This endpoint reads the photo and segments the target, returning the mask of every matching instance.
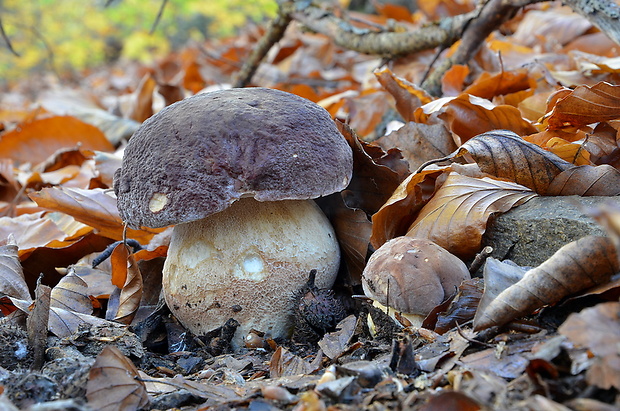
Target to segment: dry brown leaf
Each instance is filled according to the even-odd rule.
[[[28,337],[28,341],[33,350],[33,363],[31,368],[37,370],[41,368],[45,361],[45,351],[47,347],[47,336],[50,308],[50,302],[51,290],[48,286],[41,284],[39,279],[35,292],[35,297],[30,312],[26,321]]]
[[[137,410],[145,407],[150,403],[144,383],[138,380],[139,374],[137,369],[131,361],[121,353],[119,349],[113,346],[106,346],[97,357],[89,373],[86,392],[86,397],[88,401],[88,405],[94,409],[111,411],[122,410]]]
[[[574,343],[582,347],[586,347],[597,357],[596,361],[587,373],[588,382],[604,389],[609,389],[613,387],[620,390],[620,355],[617,348],[620,344],[620,302],[609,302],[596,305],[595,307],[587,308],[580,312],[571,314],[563,324],[558,328],[559,333],[565,336]]]
[[[475,400],[463,393],[449,390],[445,390],[433,396],[424,404],[418,408],[421,411],[443,411],[448,410],[471,411],[477,411],[483,409]]]
[[[51,306],[74,312],[85,314],[92,314],[93,310],[92,303],[88,295],[88,287],[85,281],[75,274],[74,268],[70,267],[68,272],[51,291]]]
[[[471,85],[464,90],[465,93],[486,99],[491,100],[496,96],[509,94],[535,87],[535,81],[529,78],[529,74],[527,70],[522,69],[517,71],[502,71],[496,74],[491,74],[487,72],[483,72]]]
[[[569,195],[592,196],[614,196],[620,194],[620,171],[615,168],[608,165],[591,166],[589,165],[582,165],[566,170],[555,177],[548,188],[548,195],[564,196]]]
[[[506,105],[495,106],[490,101],[464,93],[457,97],[440,99],[434,101],[416,110],[414,121],[427,123],[429,116],[433,113],[446,122],[453,133],[459,137],[462,144],[477,135],[494,130],[509,130],[519,135],[529,135],[538,131],[532,124],[523,118],[517,108]]]
[[[471,155],[482,172],[504,179],[508,179],[533,190],[540,195],[545,195],[552,180],[560,173],[575,166],[536,145],[526,141],[514,133],[506,130],[497,130],[478,135],[461,146],[452,157],[457,157],[467,153]]]
[[[86,150],[113,151],[114,147],[108,141],[99,129],[70,116],[54,116],[22,124],[18,129],[3,134],[0,143],[0,157],[11,158],[18,163],[26,163],[37,164],[44,161],[58,150],[77,147]]]
[[[106,194],[106,190],[100,189],[83,190],[58,187],[50,187],[34,193],[28,194],[30,198],[40,206],[48,209],[65,213],[72,216],[77,220],[98,230],[100,235],[117,241],[123,239],[123,223],[118,213],[115,198]],[[147,244],[154,235],[165,230],[165,228],[157,229],[145,228],[141,230],[136,230],[127,228],[127,237],[134,239],[143,244]]]
[[[25,280],[21,264],[18,255],[18,247],[14,244],[8,244],[0,247],[0,295],[21,299],[28,300],[31,298],[30,292]]]
[[[404,120],[406,122],[412,121],[414,112],[418,108],[425,104],[429,103],[432,99],[426,92],[407,80],[397,76],[388,68],[384,68],[373,71],[379,82],[394,98],[396,102],[396,109]]]
[[[353,151],[353,176],[349,184],[342,194],[346,205],[351,208],[361,209],[369,214],[375,213],[385,202],[408,173],[408,163],[403,159],[388,161],[389,166],[381,163],[390,153],[386,153],[379,147],[361,141],[349,126],[341,122],[337,122],[338,127],[349,143]]]
[[[399,129],[374,141],[386,150],[395,147],[401,150],[403,156],[409,163],[410,170],[414,170],[427,161],[446,156],[457,149],[451,134],[444,124],[440,122],[436,124],[428,124],[409,122]]]
[[[620,264],[614,245],[608,237],[587,236],[562,247],[551,257],[541,265],[526,272],[522,279],[515,284],[495,295],[490,295],[487,290],[493,290],[492,278],[487,279],[487,270],[485,270],[485,293],[474,319],[474,330],[480,330],[493,326],[500,326],[516,318],[527,315],[544,306],[553,304],[574,293],[609,281],[612,275],[620,271]]]
[[[388,240],[405,234],[421,209],[432,197],[437,189],[443,182],[442,174],[450,169],[447,167],[440,170],[427,170],[411,175],[400,184],[378,212],[372,216],[372,234],[370,240],[373,247],[377,249]]]
[[[351,285],[357,285],[361,284],[361,274],[365,265],[372,227],[367,215],[363,210],[351,208],[346,206],[341,195],[337,192],[336,194],[317,201],[325,212],[335,230],[350,277]]]
[[[604,82],[600,82],[593,86],[578,86],[571,92],[566,93],[566,90],[561,90],[554,101],[556,101],[550,113],[545,116],[544,123],[551,129],[557,129],[569,126],[578,127],[586,125],[620,118],[620,85],[614,85]]]
[[[110,153],[98,151],[94,154],[95,168],[98,175],[97,177],[101,183],[108,187],[113,187],[113,180],[115,171],[121,167],[122,159],[122,153]]]
[[[119,305],[114,320],[126,324],[130,324],[137,311],[140,306],[143,288],[142,276],[133,255],[129,253],[128,247],[124,244],[120,243],[114,249],[110,258],[112,266],[112,283],[121,289],[119,300]]]
[[[442,78],[442,96],[457,96],[463,92],[464,84],[466,78],[470,72],[469,67],[465,65],[457,65],[452,66],[444,75]]]
[[[493,213],[506,211],[515,206],[522,204],[537,195],[530,190],[515,183],[487,178],[478,179],[451,173],[441,187],[430,200],[421,210],[409,229],[406,235],[415,238],[427,238],[461,258],[466,259],[474,256],[481,246],[482,236],[486,229],[487,220]]]
[[[153,93],[157,84],[155,80],[150,73],[146,73],[141,80],[135,92],[135,99],[127,117],[140,123],[153,115]]]
[[[54,222],[49,219],[44,217],[44,212],[33,214],[26,214],[16,217],[0,217],[0,238],[5,238],[10,234],[14,235],[21,254],[25,253],[31,249],[45,246],[54,241],[61,241],[65,239],[66,235]]]
[[[277,378],[287,376],[292,376],[311,373],[317,368],[307,361],[289,351],[281,346],[279,346],[271,357],[269,364],[270,374],[270,378]]]

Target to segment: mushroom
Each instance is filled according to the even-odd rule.
[[[267,333],[273,338],[290,336],[292,322],[293,297],[306,283],[311,270],[316,270],[317,287],[332,287],[339,267],[340,253],[333,229],[325,216],[312,199],[340,191],[348,185],[352,172],[352,150],[337,129],[329,113],[318,105],[293,94],[267,88],[248,88],[215,91],[190,97],[167,107],[144,122],[132,137],[126,147],[121,169],[116,171],[114,185],[121,217],[131,227],[162,227],[175,224],[163,272],[163,295],[173,314],[184,326],[197,335],[203,335],[221,326],[230,317],[241,323],[232,342],[234,347],[242,346],[245,335],[252,329]]]
[[[455,292],[458,286],[465,280],[470,278],[470,274],[464,263],[458,258],[443,248],[429,240],[403,236],[392,239],[381,246],[370,258],[362,274],[362,284],[365,295],[375,301],[374,305],[389,313],[388,307],[400,313],[414,325],[419,327],[426,316],[438,305]]]

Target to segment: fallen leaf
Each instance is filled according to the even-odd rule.
[[[318,343],[319,347],[323,350],[324,354],[332,360],[336,359],[347,349],[351,339],[354,335],[357,319],[353,314],[344,319],[337,325],[336,330],[325,335]]]
[[[504,212],[532,198],[537,195],[525,187],[515,183],[487,178],[478,179],[451,173],[441,187],[424,207],[420,211],[417,217],[410,227],[406,235],[414,238],[425,238],[430,240],[461,258],[466,259],[474,256],[481,248],[482,236],[485,232],[488,219],[493,213]]]
[[[121,289],[119,299],[119,305],[114,320],[126,324],[130,324],[140,306],[143,288],[142,276],[137,263],[125,244],[120,243],[112,253],[111,257],[112,267],[112,282]]]
[[[592,196],[615,196],[620,194],[620,171],[612,166],[606,165],[593,166],[589,165],[583,165],[574,167],[564,171],[556,176],[552,181],[548,188],[548,195],[564,196],[569,195]]]
[[[421,209],[434,195],[438,185],[442,184],[444,179],[442,176],[449,168],[445,168],[440,170],[425,170],[411,175],[400,184],[378,212],[372,216],[372,234],[370,240],[373,247],[377,249],[388,240],[405,234]]]
[[[14,244],[8,244],[6,245],[0,246],[0,294],[4,296],[12,297],[20,299],[29,300],[31,297],[29,289],[26,283],[18,255],[18,247]]]
[[[32,249],[45,246],[54,241],[60,241],[65,239],[66,235],[54,222],[49,219],[44,217],[44,212],[40,212],[35,214],[26,214],[16,217],[0,217],[0,238],[6,238],[9,234],[13,234],[18,246],[20,250],[21,255]]]
[[[315,366],[314,366],[305,360],[289,351],[281,346],[279,346],[270,359],[269,364],[270,378],[277,378],[287,376],[292,376],[311,373],[315,370]]]
[[[137,410],[145,407],[150,403],[144,383],[138,380],[139,374],[137,369],[130,360],[126,357],[115,346],[106,346],[97,357],[89,373],[86,391],[87,404],[94,409],[111,411],[120,410]]]
[[[526,141],[514,133],[506,130],[497,130],[478,135],[462,145],[451,157],[457,157],[467,153],[472,156],[482,172],[504,179],[510,180],[533,190],[538,194],[545,195],[552,180],[563,171],[575,166],[565,161],[536,145]]]
[[[77,220],[98,230],[99,234],[114,240],[123,240],[124,225],[118,213],[115,198],[109,195],[102,189],[92,189],[88,190],[57,187],[50,187],[34,193],[30,193],[29,197],[40,206],[48,209],[65,213],[72,216]],[[162,232],[166,228],[155,229],[147,228],[136,230],[127,228],[127,238],[132,238],[143,244],[147,244],[155,234]]]
[[[424,404],[418,408],[421,411],[441,411],[448,410],[471,411],[477,411],[482,409],[480,405],[475,400],[463,393],[449,390],[445,390],[433,396]]]
[[[410,169],[414,170],[424,163],[430,160],[446,156],[458,149],[449,131],[443,123],[431,124],[409,122],[402,127],[384,136],[374,142],[379,145],[385,150],[396,147],[401,151],[403,156],[409,163]]]
[[[487,283],[493,280],[485,278],[485,294],[482,299],[474,320],[474,330],[480,330],[493,326],[499,326],[519,317],[530,314],[541,307],[554,304],[566,297],[577,292],[609,281],[612,275],[620,271],[620,264],[614,245],[608,237],[587,236],[562,247],[551,257],[541,265],[526,272],[522,279],[512,286],[500,292],[495,296],[487,294]],[[489,284],[488,290],[492,289],[493,285]]]
[[[620,343],[620,302],[607,302],[585,309],[578,313],[572,313],[558,329],[559,333],[565,336],[574,343],[587,348],[597,357],[598,361],[587,373],[588,382],[603,389],[620,388],[620,355],[617,348]]]
[[[374,71],[375,76],[384,89],[392,95],[396,102],[396,108],[399,113],[406,123],[413,120],[413,114],[415,110],[425,104],[429,103],[432,99],[426,92],[407,80],[396,75],[388,68],[383,68]]]
[[[51,291],[51,306],[74,312],[85,314],[92,314],[93,310],[92,303],[88,295],[88,290],[87,283],[77,275],[74,270],[70,267],[68,272]]]
[[[153,115],[153,93],[157,84],[155,80],[149,72],[143,76],[134,94],[135,99],[131,108],[127,116],[131,119],[140,123],[144,121],[148,118]]]
[[[620,118],[620,85],[614,85],[604,82],[600,82],[593,86],[587,86],[583,85],[577,86],[572,92],[566,93],[563,89],[552,109],[545,117],[544,122],[550,129],[557,129],[569,126],[578,127],[594,123]]]
[[[511,71],[502,71],[496,74],[491,74],[487,72],[483,72],[471,85],[464,90],[465,93],[489,100],[497,96],[513,93],[535,87],[535,82],[531,79],[526,69]]]
[[[47,335],[50,307],[50,299],[51,291],[50,287],[43,285],[39,281],[35,290],[35,297],[29,314],[26,323],[29,344],[33,350],[33,362],[31,368],[37,370],[41,369],[45,361],[45,351],[47,347]]]
[[[15,130],[3,134],[0,143],[0,157],[11,158],[17,163],[26,163],[37,164],[44,161],[58,150],[77,147],[86,150],[112,151],[115,149],[99,129],[70,116],[54,116],[25,123]]]

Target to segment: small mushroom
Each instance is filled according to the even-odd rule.
[[[407,237],[397,237],[383,244],[370,258],[362,274],[362,284],[366,296],[375,300],[375,305],[387,312],[387,307],[399,312],[415,326],[420,326],[425,317],[438,305],[455,292],[462,281],[470,278],[470,274],[464,263],[458,258],[438,245],[426,239],[419,239]]]
[[[161,227],[175,224],[163,274],[163,293],[168,306],[181,323],[197,335],[205,334],[234,317],[240,324],[232,342],[235,347],[243,346],[243,338],[252,329],[266,333],[273,338],[289,336],[292,324],[293,297],[306,283],[310,271],[315,269],[317,287],[332,287],[339,265],[339,247],[331,224],[312,199],[339,191],[347,186],[352,174],[352,151],[326,110],[310,101],[286,92],[262,88],[248,88],[217,91],[194,96],[171,105],[149,119],[135,132],[126,148],[121,169],[116,171],[114,186],[121,217],[132,227]]]

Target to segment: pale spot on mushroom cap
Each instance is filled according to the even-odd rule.
[[[168,202],[168,198],[166,194],[162,193],[154,193],[151,198],[149,202],[149,210],[154,213],[156,213],[160,211],[166,206]]]

